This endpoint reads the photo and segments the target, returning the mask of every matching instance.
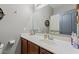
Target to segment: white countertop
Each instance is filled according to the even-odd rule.
[[[38,35],[38,37],[35,36],[37,35],[30,35],[25,33],[21,33],[21,37],[22,37],[40,46],[41,47],[42,47],[49,51],[53,53],[60,54],[78,54],[79,53],[79,49],[74,48],[71,44],[71,43],[66,41],[60,40],[54,38],[53,40],[46,40],[41,37],[43,36]]]

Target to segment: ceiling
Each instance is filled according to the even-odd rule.
[[[35,9],[39,9],[44,7],[48,5],[49,4],[35,4]]]
[[[40,8],[44,7],[48,5],[53,8],[59,7],[65,4],[36,4],[35,6],[36,8]]]
[[[56,8],[61,6],[65,4],[34,4],[34,10],[38,10],[46,6],[50,6],[52,8]]]
[[[49,4],[49,6],[51,6],[53,8],[59,7],[65,4]]]

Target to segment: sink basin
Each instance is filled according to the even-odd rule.
[[[31,38],[39,40],[44,40],[44,36],[42,35],[32,35]]]
[[[42,40],[53,40],[53,39],[52,35],[48,34],[47,35],[45,34],[37,34],[30,36],[35,39]]]

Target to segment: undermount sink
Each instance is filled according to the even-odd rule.
[[[52,35],[48,34],[37,34],[30,36],[35,39],[42,40],[53,40],[53,39]]]
[[[57,40],[51,36],[50,36],[46,39],[45,40],[44,34],[35,34],[37,35],[32,35],[32,39],[36,40],[39,44],[39,41],[45,45],[48,46],[46,45],[50,45],[48,47],[50,48],[55,45],[59,45],[61,43],[57,43],[61,41],[59,40]],[[60,46],[62,46],[61,44]]]
[[[42,40],[44,40],[44,36],[40,35],[32,35],[31,37],[35,39]]]

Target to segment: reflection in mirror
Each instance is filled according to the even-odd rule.
[[[50,31],[49,32],[53,34],[56,34],[57,36],[57,34],[70,35],[73,33],[71,32],[77,33],[77,27],[76,16],[76,12],[73,8],[73,10],[70,10],[61,14],[58,14],[51,16],[50,23],[50,29],[49,27]]]
[[[48,31],[54,34],[59,34],[59,25],[60,15],[58,14],[56,15],[51,16],[50,23],[50,24],[49,30],[51,31]]]

